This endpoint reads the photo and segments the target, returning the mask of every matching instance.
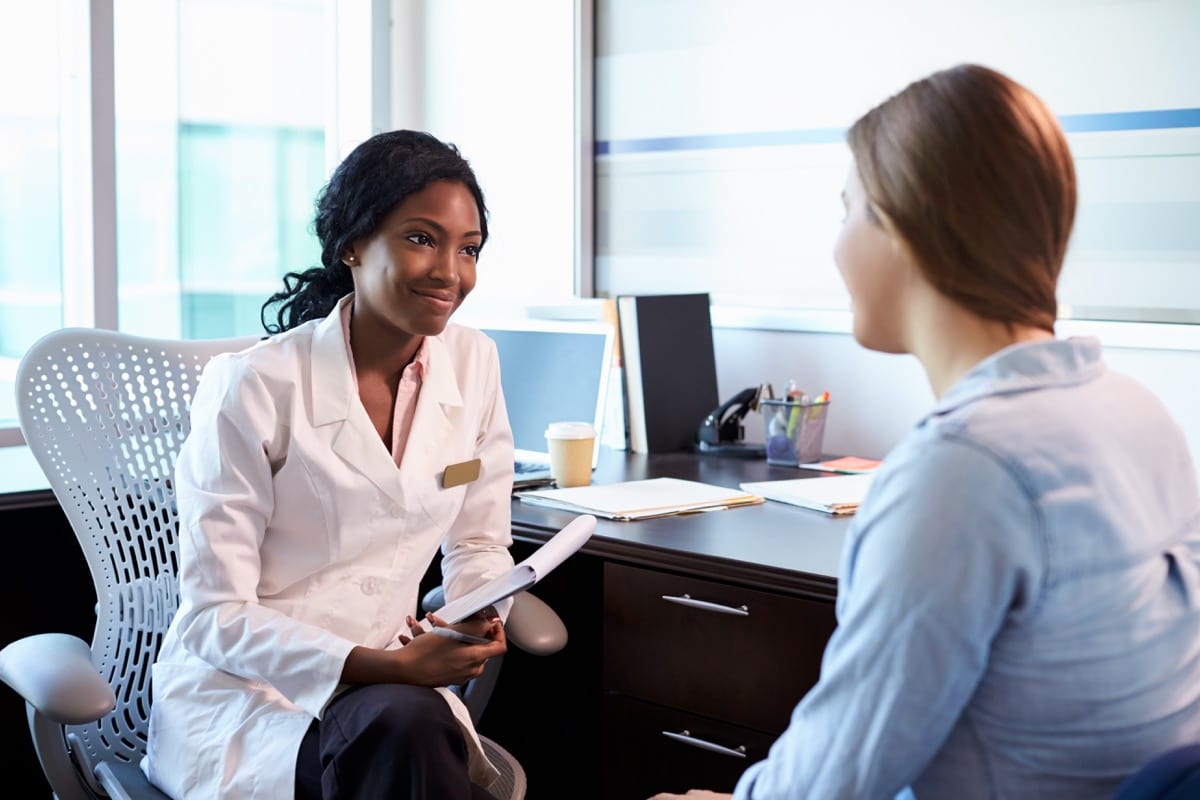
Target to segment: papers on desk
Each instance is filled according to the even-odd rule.
[[[816,510],[835,515],[853,514],[866,495],[874,475],[869,473],[760,482],[746,482],[741,484],[742,489],[776,501]]]
[[[734,489],[697,482],[672,478],[657,478],[610,484],[597,484],[581,487],[527,491],[519,495],[521,502],[623,521],[628,521],[722,509],[763,503],[764,497]]]
[[[838,458],[816,462],[799,464],[799,468],[847,474],[863,474],[873,472],[881,466],[882,461],[854,456],[846,456]]]

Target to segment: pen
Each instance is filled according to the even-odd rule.
[[[683,511],[679,513],[680,516],[693,514],[727,510],[728,506],[722,505],[714,505],[712,506],[707,506]]]
[[[464,643],[475,644],[485,644],[490,643],[490,639],[484,638],[461,632],[451,628],[440,626],[435,626],[429,632],[443,637]]]

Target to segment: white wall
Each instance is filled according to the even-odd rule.
[[[723,328],[714,329],[720,395],[724,399],[739,390],[768,380],[778,391],[787,379],[794,376],[806,391],[830,391],[831,400],[824,447],[828,451],[882,458],[934,401],[918,361],[912,356],[885,355],[864,350],[846,333],[799,333]],[[1200,404],[1197,400],[1197,385],[1200,380],[1200,352],[1107,346],[1105,353],[1109,366],[1138,380],[1159,396],[1183,429],[1194,459],[1200,458]],[[763,441],[762,417],[754,413],[746,416],[748,440]]]

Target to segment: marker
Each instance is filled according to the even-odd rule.
[[[797,390],[789,390],[787,397],[788,404],[793,404],[790,414],[787,427],[787,435],[789,439],[794,438],[801,415],[801,408],[808,405],[811,402],[804,392]]]

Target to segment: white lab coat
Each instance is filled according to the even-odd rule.
[[[142,765],[150,780],[174,797],[292,798],[297,750],[308,727],[336,693],[344,660],[354,646],[395,647],[407,614],[415,615],[419,583],[441,545],[445,586],[450,600],[510,567],[512,439],[502,396],[495,345],[480,332],[454,325],[427,341],[429,359],[401,466],[397,467],[359,400],[337,308],[325,320],[309,322],[236,354],[217,356],[206,369],[192,404],[192,431],[177,462],[181,601],[153,670],[153,697],[148,754]],[[486,786],[496,773],[483,755],[465,708],[448,690],[442,690],[467,735],[472,779]],[[470,484],[441,488],[444,467],[475,458],[483,461],[479,478]]]

